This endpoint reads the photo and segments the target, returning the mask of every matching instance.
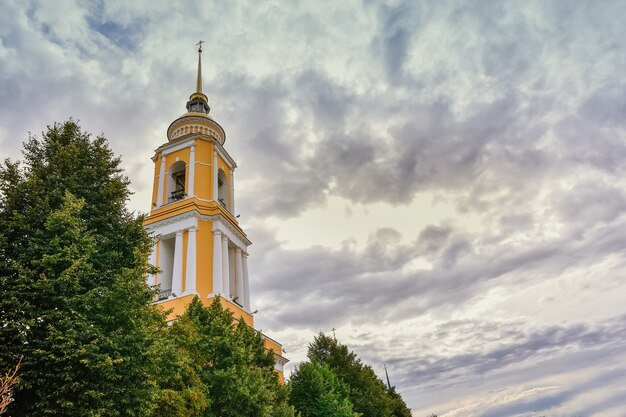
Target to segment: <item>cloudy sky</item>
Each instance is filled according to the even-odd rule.
[[[134,191],[130,207],[143,213],[149,209],[153,150],[166,140],[166,127],[180,114],[195,84],[196,42],[204,39],[204,86],[215,118],[227,131],[226,148],[239,164],[236,176],[237,209],[253,243],[250,259],[254,308],[258,308],[257,326],[284,344],[292,365],[305,358],[307,344],[317,332],[332,329],[382,376],[385,362],[393,381],[417,417],[433,412],[447,417],[560,416],[624,417],[626,413],[626,9],[625,1],[356,1],[327,2],[91,1],[8,1],[0,5],[0,156],[18,158],[27,133],[39,134],[47,125],[73,117],[88,131],[105,134],[115,152],[121,154]]]

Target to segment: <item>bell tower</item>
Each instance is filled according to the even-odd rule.
[[[169,318],[173,319],[184,312],[187,305],[197,295],[207,306],[219,295],[223,306],[233,312],[235,318],[242,318],[249,326],[254,327],[254,316],[251,305],[248,265],[248,248],[251,243],[240,226],[235,213],[234,178],[237,165],[225,148],[226,135],[224,129],[209,114],[208,98],[202,91],[202,40],[199,44],[196,90],[191,95],[186,105],[187,112],[173,121],[167,129],[167,142],[158,147],[153,158],[155,166],[151,210],[144,223],[147,230],[154,236],[155,242],[149,262],[160,269],[159,274],[147,276],[148,285],[158,286],[160,290],[155,303],[172,312]],[[288,362],[282,355],[282,346],[264,335],[265,346],[275,353],[276,367],[282,380],[283,365]]]

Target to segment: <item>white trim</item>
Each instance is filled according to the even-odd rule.
[[[213,179],[212,199],[217,202],[219,197],[218,196],[218,167],[217,152],[215,149],[213,152],[213,167],[212,171]]]
[[[213,272],[212,281],[213,285],[212,294],[219,294],[223,292],[222,277],[222,246],[221,242],[222,238],[220,230],[213,230]]]
[[[198,227],[198,221],[208,221],[213,223],[213,230],[219,229],[224,232],[235,245],[246,251],[247,247],[253,243],[227,220],[223,214],[211,215],[202,215],[194,210],[161,220],[146,226],[146,231],[155,233],[153,235],[162,235],[165,237],[174,233],[178,230],[183,230],[193,226]]]
[[[148,259],[148,264],[151,265],[156,266],[157,252],[157,247],[158,239],[154,239],[151,253]],[[147,286],[148,285],[154,285],[155,279],[155,275],[153,274],[147,274],[146,279]]]
[[[214,144],[216,149],[222,157],[226,163],[229,168],[236,168],[237,164],[224,148],[222,144],[218,143],[220,142],[214,138],[207,138],[200,135],[193,135],[180,142],[173,144],[169,142],[162,145],[154,151],[157,153],[160,152],[167,154],[171,153],[189,146],[189,142],[197,140],[201,140],[209,142]]]
[[[219,228],[229,239],[232,242],[238,247],[245,251],[251,243],[248,239],[243,236],[240,232],[233,227],[231,223],[227,221],[223,221],[223,216],[219,215],[214,216],[200,216],[200,219],[203,220],[212,221],[214,230]]]
[[[235,211],[235,207],[234,188],[234,172],[235,168],[231,168],[230,175],[230,212],[234,215]]]
[[[193,135],[196,137],[203,135],[223,144],[226,138],[225,132],[221,125],[208,116],[195,116],[190,113],[183,115],[170,124],[167,130],[167,137],[169,142],[185,135]],[[177,127],[185,123],[188,123],[188,131],[183,132]],[[220,131],[216,130],[215,127],[218,127]],[[206,129],[207,133],[204,133],[204,129]],[[193,131],[195,127],[197,131]]]
[[[163,153],[161,153],[161,164],[159,172],[158,186],[157,195],[157,200],[156,204],[158,208],[163,205],[164,182],[165,177],[166,159],[166,155]]]
[[[183,291],[182,288],[183,260],[183,231],[177,231],[175,235],[175,244],[174,257],[172,279],[172,297],[180,297]]]
[[[178,231],[188,229],[192,227],[197,228],[199,218],[197,214],[193,212],[188,212],[168,218],[146,226],[146,230],[153,233],[158,236],[160,234],[163,238],[170,237]]]
[[[195,195],[194,191],[195,179],[195,147],[192,141],[189,153],[189,159],[188,168],[189,166],[188,175],[188,183],[187,198],[191,198]]]
[[[230,295],[232,290],[230,287],[230,277],[229,258],[228,237],[223,234],[221,243],[222,247],[222,256],[221,260],[222,266],[222,286],[224,295],[229,299],[232,297]]]
[[[238,298],[238,304],[242,306],[244,305],[244,284],[243,277],[242,254],[242,250],[238,246],[235,250],[235,269],[236,295]]]
[[[215,144],[218,152],[229,168],[232,169],[236,168],[237,166],[234,160],[228,153],[221,144],[220,144],[216,142]]]
[[[178,143],[168,146],[168,144],[162,146],[161,148],[161,152],[166,155],[181,150],[190,146],[190,143],[194,143],[195,139],[195,137],[190,137]]]
[[[243,299],[244,308],[249,312],[251,311],[250,298],[250,290],[249,283],[248,266],[247,261],[248,255],[245,251],[242,254],[242,261],[243,283],[243,287],[244,301]]]

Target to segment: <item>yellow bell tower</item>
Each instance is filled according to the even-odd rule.
[[[198,50],[198,67],[196,89],[186,104],[187,112],[172,122],[167,130],[167,142],[156,149],[154,158],[155,169],[151,211],[145,222],[145,228],[155,236],[155,243],[149,262],[160,269],[160,274],[148,276],[148,284],[160,286],[160,292],[155,302],[167,310],[172,309],[170,320],[181,314],[196,294],[206,306],[219,294],[223,306],[232,311],[237,318],[242,318],[250,327],[254,326],[250,295],[248,267],[248,247],[251,243],[239,225],[235,215],[234,176],[237,165],[224,147],[226,138],[224,129],[209,115],[210,109],[207,96],[202,93],[202,75],[201,68],[202,40]],[[276,360],[276,368],[282,380],[283,365],[288,362],[282,355],[282,345],[264,335],[265,346],[274,352]]]

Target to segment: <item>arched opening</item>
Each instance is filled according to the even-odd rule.
[[[184,161],[176,161],[170,168],[170,172],[168,178],[168,203],[169,203],[184,199],[186,196],[185,190],[186,170],[186,165]]]
[[[218,175],[218,200],[220,204],[221,204],[223,208],[228,210],[229,202],[229,194],[227,177],[223,170],[219,168]]]

